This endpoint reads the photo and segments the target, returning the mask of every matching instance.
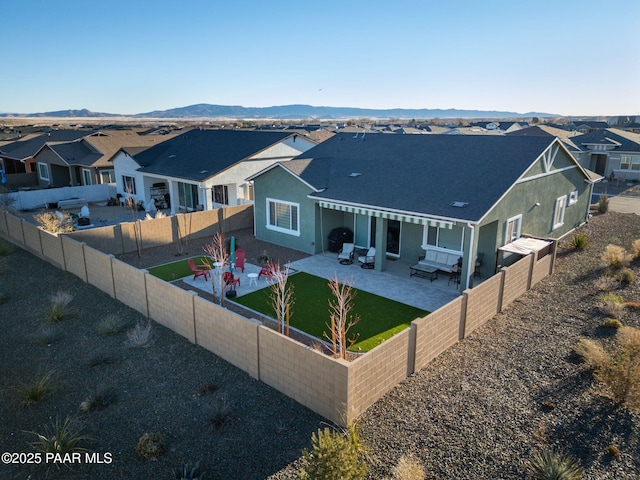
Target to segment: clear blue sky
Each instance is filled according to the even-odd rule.
[[[0,112],[25,113],[84,108],[100,112],[133,114],[203,103],[260,107],[301,103],[310,105],[373,108],[444,108],[547,112],[565,115],[603,115],[640,114],[640,0],[470,0],[363,1],[205,0],[0,0],[2,47],[0,51]]]

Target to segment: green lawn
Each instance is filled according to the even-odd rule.
[[[360,315],[361,321],[351,329],[350,334],[360,333],[358,340],[349,350],[368,351],[409,326],[413,319],[425,316],[429,312],[360,290],[354,289],[356,293],[352,313]],[[329,315],[328,301],[332,296],[326,279],[300,272],[289,276],[289,282],[293,283],[295,303],[292,309],[290,321],[291,326],[324,340],[323,332],[328,331]],[[267,287],[252,293],[238,297],[233,301],[269,316],[275,317],[269,297],[272,291]]]
[[[147,269],[150,274],[166,281],[171,281],[185,277],[193,274],[188,264],[188,259],[183,259],[178,261]],[[196,266],[203,265],[207,260],[210,262],[209,258],[205,256],[195,256],[197,257],[192,257]]]

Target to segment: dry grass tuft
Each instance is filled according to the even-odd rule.
[[[152,332],[151,322],[138,322],[136,326],[129,330],[127,334],[127,338],[126,343],[128,346],[138,348],[147,347],[151,344]]]
[[[611,244],[608,244],[601,258],[604,263],[608,266],[612,268],[617,269],[622,268],[628,266],[631,260],[631,257],[628,253],[623,247]]]
[[[424,468],[412,456],[404,454],[400,458],[397,464],[393,467],[391,480],[423,480],[426,475]]]
[[[607,364],[611,361],[611,357],[606,352],[602,346],[597,342],[589,339],[583,338],[577,344],[574,348],[575,352],[583,358],[590,368],[597,369]]]

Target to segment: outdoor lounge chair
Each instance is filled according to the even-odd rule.
[[[375,249],[374,247],[370,247],[366,254],[363,256],[359,256],[358,259],[361,265],[361,268],[373,269],[374,268],[375,260]]]
[[[245,262],[245,251],[241,249],[236,249],[235,252],[235,259],[234,268],[236,269],[240,269],[244,274]]]
[[[210,270],[208,267],[204,266],[199,267],[195,265],[193,259],[188,259],[188,264],[191,270],[194,274],[193,280],[200,276],[204,276],[205,281],[207,281]]]
[[[354,243],[344,243],[338,255],[339,263],[345,265],[352,264],[354,255]]]
[[[261,268],[261,269],[258,275],[258,281],[262,275],[264,275],[269,278],[273,278],[273,268],[271,264],[264,264]]]

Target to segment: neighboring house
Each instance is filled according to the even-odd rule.
[[[230,205],[239,205],[253,201],[252,187],[244,179],[276,162],[285,162],[312,148],[316,143],[298,132],[276,131],[193,129],[161,144],[147,149],[121,149],[113,160],[118,193],[144,205],[148,210],[152,204],[157,208],[170,208],[172,213],[183,211],[208,210]]]
[[[574,154],[584,168],[592,170],[599,174],[612,180],[617,179],[625,181],[640,181],[640,134],[630,132],[613,128],[608,128],[594,131],[571,139],[579,150]]]
[[[580,133],[575,131],[571,131],[547,125],[537,125],[507,133],[508,136],[545,136],[558,137],[565,145],[570,152],[577,158],[577,153],[581,149],[573,142],[573,138],[580,136]]]
[[[115,183],[115,173],[111,161],[115,154],[122,148],[149,147],[158,144],[176,134],[160,135],[153,134],[147,135],[141,135],[133,130],[122,130],[111,130],[97,131],[76,140],[68,142],[47,142],[33,157],[38,167],[39,183],[41,187],[55,187]]]
[[[568,127],[577,131],[584,134],[592,132],[601,129],[605,129],[609,127],[608,123],[604,121],[575,121],[568,124]]]
[[[478,272],[485,278],[495,273],[498,248],[515,240],[522,235],[558,239],[587,221],[593,184],[598,178],[583,169],[557,138],[533,136],[367,135],[364,139],[348,134],[338,134],[290,162],[277,163],[249,178],[254,184],[255,206],[255,234],[258,239],[313,254],[328,250],[328,233],[334,228],[347,227],[353,231],[355,244],[361,248],[376,246],[375,269],[384,271],[387,258],[401,258],[415,263],[428,249],[461,255],[463,259],[461,289],[471,285],[477,258],[483,258]]]
[[[21,186],[25,185],[34,186],[38,185],[38,178],[47,176],[47,171],[43,170],[39,173],[36,161],[34,157],[43,147],[47,143],[52,144],[68,142],[77,140],[94,133],[94,130],[82,129],[84,130],[67,129],[63,129],[39,134],[32,134],[13,142],[5,144],[0,148],[0,162],[6,174],[9,186]]]

